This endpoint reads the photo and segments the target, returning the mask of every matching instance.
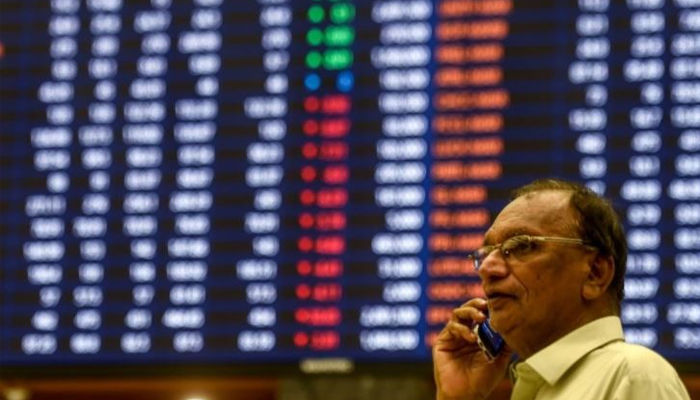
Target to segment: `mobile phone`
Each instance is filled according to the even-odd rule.
[[[492,328],[488,319],[484,323],[476,325],[473,330],[477,337],[477,344],[481,349],[490,359],[494,359],[500,352],[503,348],[505,342],[499,334]]]

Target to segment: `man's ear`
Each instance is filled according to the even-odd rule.
[[[607,292],[615,273],[615,264],[612,256],[605,256],[597,254],[589,264],[589,269],[582,290],[582,295],[585,300],[596,300]]]

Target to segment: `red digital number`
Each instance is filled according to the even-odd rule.
[[[322,254],[329,254],[336,255],[344,253],[345,249],[345,238],[342,236],[335,235],[331,236],[322,236],[316,239],[315,249],[317,253]]]
[[[311,335],[311,340],[310,347],[315,350],[330,350],[338,348],[340,343],[340,338],[338,333],[334,331],[314,331]]]
[[[338,161],[346,159],[348,154],[348,147],[346,143],[342,142],[325,142],[320,145],[320,149],[314,149],[318,151],[314,155],[318,154],[320,159],[327,161]],[[308,152],[312,151],[309,148]]]
[[[313,326],[336,326],[340,324],[341,320],[341,314],[338,307],[306,307],[304,308],[300,308],[295,311],[295,321],[301,324]]]
[[[327,188],[319,190],[316,196],[316,203],[319,207],[324,208],[339,208],[344,206],[347,204],[348,198],[347,190],[343,188]]]
[[[350,129],[351,123],[348,118],[333,118],[331,119],[326,119],[321,121],[320,126],[320,136],[327,138],[338,138],[346,136]]]
[[[325,168],[323,172],[323,181],[328,184],[342,184],[347,182],[349,177],[349,171],[347,165],[332,165]]]
[[[340,230],[346,228],[346,217],[345,213],[337,211],[327,211],[325,212],[321,212],[316,215],[316,221],[315,221],[317,229],[326,231],[333,230]]]
[[[351,107],[351,103],[350,99],[348,95],[334,94],[336,95],[327,95],[323,97],[321,105],[321,109],[323,113],[330,114],[345,114],[349,112]]]
[[[341,260],[333,259],[329,259],[325,260],[321,260],[317,261],[314,265],[313,272],[314,276],[321,278],[332,278],[337,277],[342,275],[343,271],[343,264]]]

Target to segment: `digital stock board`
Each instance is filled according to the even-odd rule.
[[[2,1],[0,7],[0,364],[5,372],[20,366],[164,365],[170,363],[295,363],[308,358],[340,358],[359,363],[430,363],[430,347],[455,306],[484,293],[467,255],[482,244],[484,234],[513,189],[536,178],[554,176],[577,180],[611,199],[625,221],[629,253],[622,317],[626,339],[655,349],[675,363],[700,359],[700,0],[554,1],[470,0],[146,1],[98,0]]]

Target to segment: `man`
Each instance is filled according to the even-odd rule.
[[[658,354],[644,347],[625,343],[619,316],[623,290],[626,255],[626,238],[618,218],[609,203],[581,185],[561,180],[540,180],[523,187],[515,192],[512,200],[501,212],[485,235],[484,246],[471,256],[482,282],[487,299],[472,299],[454,311],[451,319],[438,337],[433,349],[434,369],[438,399],[485,399],[505,375],[514,351],[522,361],[513,368],[515,382],[511,399],[575,399],[580,400],[689,399],[689,395],[672,366]],[[487,312],[492,326],[508,344],[492,361],[479,348],[472,327],[485,321]]]

